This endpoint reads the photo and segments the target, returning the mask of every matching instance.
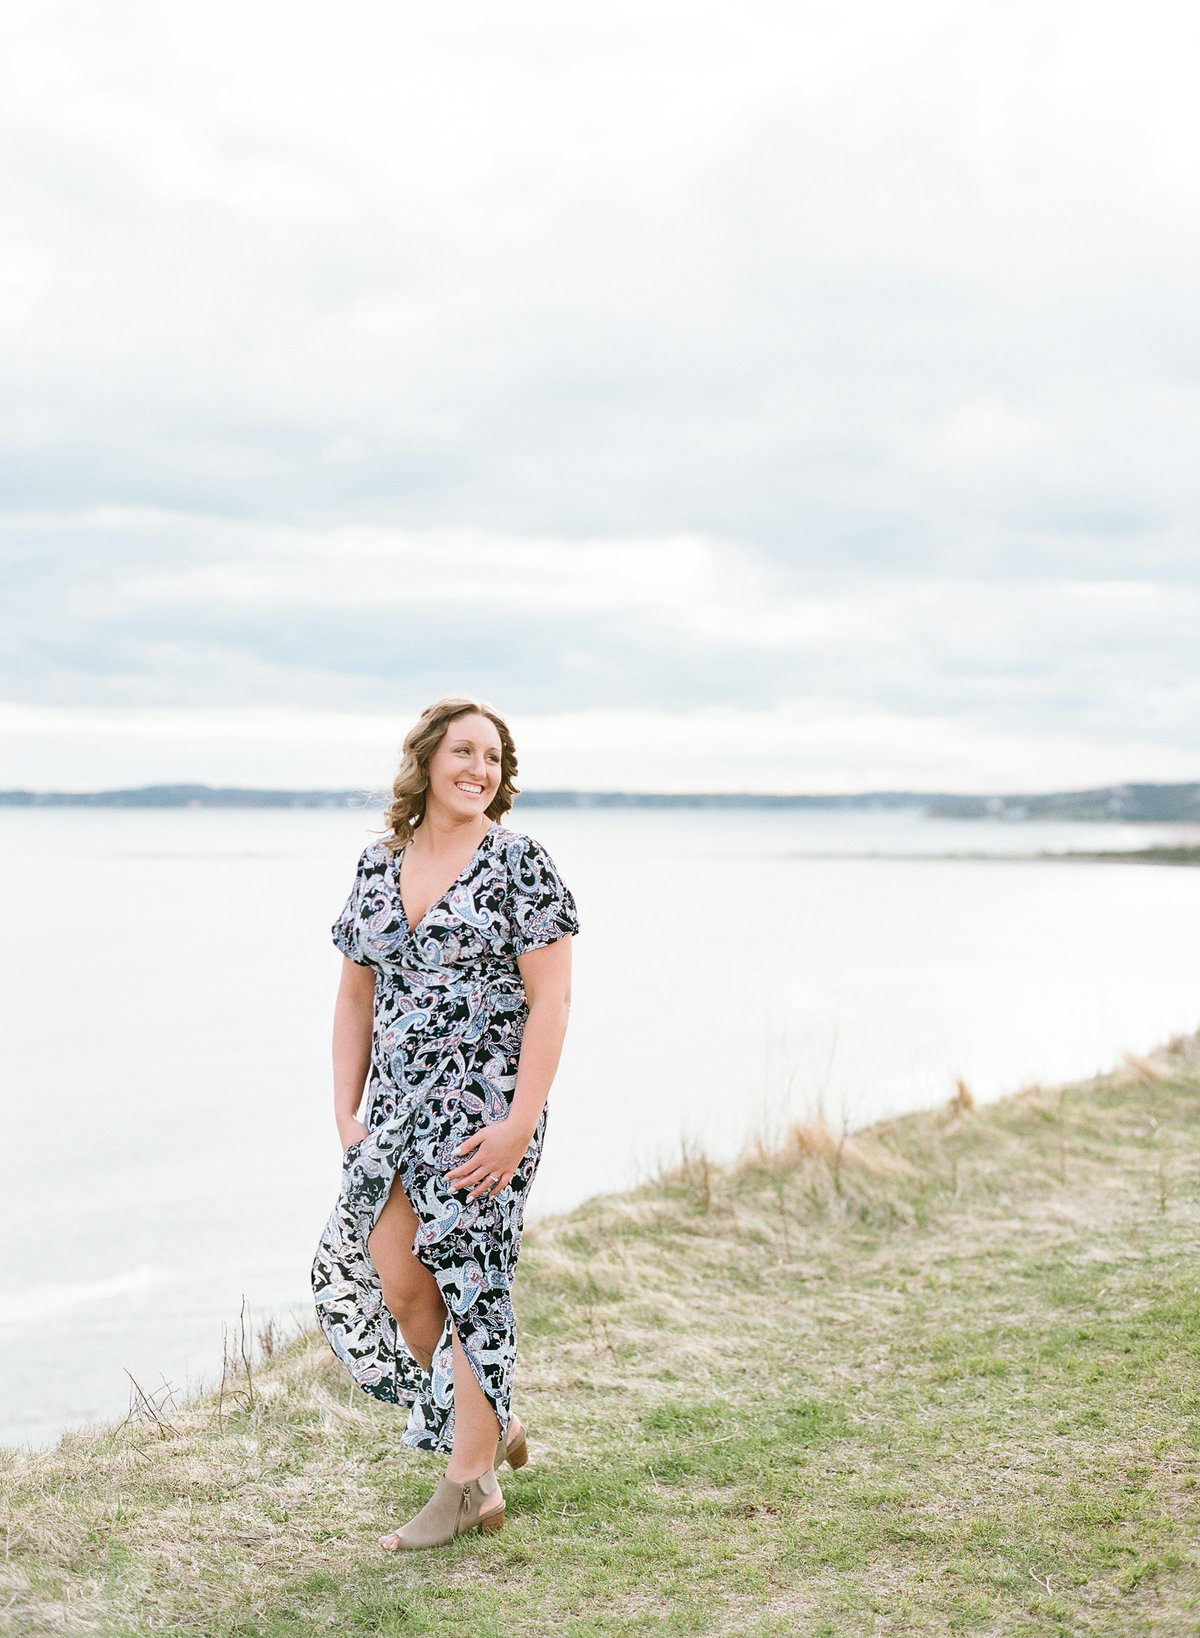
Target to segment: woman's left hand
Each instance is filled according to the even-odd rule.
[[[485,1193],[493,1197],[506,1188],[529,1147],[531,1136],[513,1127],[508,1118],[485,1126],[463,1141],[454,1152],[463,1159],[447,1175],[447,1180],[458,1189],[469,1189],[469,1200]]]

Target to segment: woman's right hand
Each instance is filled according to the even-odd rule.
[[[354,1118],[349,1118],[339,1123],[338,1132],[344,1154],[355,1144],[367,1136],[368,1129],[362,1121]]]

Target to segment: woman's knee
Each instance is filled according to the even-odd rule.
[[[381,1277],[384,1302],[401,1328],[408,1323],[419,1323],[438,1317],[439,1327],[444,1313],[444,1306],[435,1280],[422,1268],[424,1278],[400,1277]]]

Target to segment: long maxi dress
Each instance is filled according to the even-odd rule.
[[[454,1151],[467,1136],[507,1115],[514,1093],[519,1052],[528,1009],[517,957],[579,931],[575,903],[546,850],[531,838],[494,823],[456,881],[410,930],[399,891],[399,858],[377,841],[363,850],[350,896],[332,931],[339,951],[375,972],[372,1051],[363,1118],[369,1132],[344,1154],[340,1194],[319,1243],[311,1275],[318,1319],[334,1352],[364,1392],[409,1409],[403,1444],[424,1450],[450,1452],[453,1435],[452,1324],[503,1430],[509,1425],[516,1341],[511,1289],[520,1246],[523,1205],[542,1152],[545,1111],[513,1179],[497,1196],[472,1199],[445,1179],[460,1159]],[[412,1252],[436,1276],[448,1317],[427,1372],[411,1356],[386,1305],[366,1243],[397,1176],[419,1221]]]

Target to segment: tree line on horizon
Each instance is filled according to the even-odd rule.
[[[1200,782],[1165,784],[1120,784],[1073,792],[982,795],[909,791],[880,791],[836,794],[747,792],[646,792],[558,790],[526,791],[516,800],[519,807],[576,808],[718,808],[916,810],[935,819],[994,819],[1013,822],[1048,819],[1088,822],[1200,823]],[[0,790],[0,805],[14,807],[173,808],[357,808],[367,810],[384,805],[384,793],[366,790],[294,790],[185,784],[168,784],[86,792]]]

